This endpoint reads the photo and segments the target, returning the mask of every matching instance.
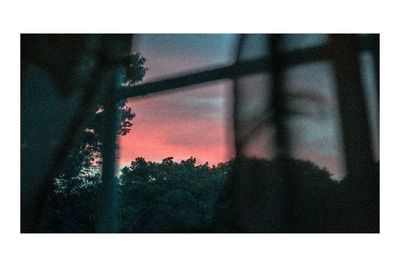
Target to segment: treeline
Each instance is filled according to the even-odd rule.
[[[221,163],[215,166],[211,166],[207,163],[202,165],[196,165],[196,158],[191,158],[178,162],[174,162],[172,157],[163,159],[161,163],[148,161],[143,158],[137,158],[127,167],[123,168],[119,177],[120,221],[120,232],[179,232],[194,231],[215,224],[215,206],[219,195],[226,182],[232,162]],[[101,181],[100,173],[93,172],[86,172],[73,178],[57,178],[55,186],[55,190],[49,199],[46,217],[42,231],[49,232],[95,232],[98,201],[102,201],[98,193]]]
[[[379,190],[378,171],[365,179],[372,182],[364,186],[354,183],[347,177],[340,183],[333,181],[329,172],[308,161],[290,158],[269,160],[253,159],[242,159],[211,166],[209,164],[197,165],[194,157],[177,163],[171,157],[158,162],[147,161],[143,158],[138,158],[122,170],[118,179],[119,183],[120,231],[129,233],[178,232],[335,232],[372,232],[379,228]],[[97,207],[102,200],[99,191],[102,176],[95,171],[82,173],[73,178],[57,178],[54,192],[49,198],[47,212],[42,228],[42,232],[96,232]],[[282,176],[282,169],[286,175]]]

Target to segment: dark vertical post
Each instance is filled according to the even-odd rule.
[[[271,98],[270,100],[272,112],[272,121],[275,128],[275,134],[276,152],[278,157],[285,157],[290,155],[289,132],[286,124],[285,115],[285,106],[287,101],[285,92],[283,90],[283,70],[282,63],[280,57],[280,53],[279,48],[282,36],[279,34],[272,34],[270,40],[271,62],[272,69],[271,70]]]
[[[117,187],[117,182],[115,174],[116,145],[117,123],[117,109],[116,92],[120,87],[122,83],[122,72],[118,67],[112,74],[112,84],[107,91],[104,102],[104,115],[102,143],[102,156],[103,160],[102,171],[102,181],[99,198],[99,207],[97,226],[97,232],[113,233],[118,231],[119,217],[119,205]]]
[[[235,154],[237,158],[241,158],[243,151],[243,141],[240,133],[239,116],[239,112],[240,106],[239,102],[240,96],[240,91],[238,83],[238,79],[240,78],[240,70],[238,70],[235,74],[233,92],[233,126],[234,130],[235,148]],[[239,37],[236,54],[236,60],[235,64],[237,65],[239,64],[243,46],[246,36],[242,34]]]
[[[230,178],[230,184],[231,204],[230,209],[231,213],[230,218],[232,225],[232,231],[239,232],[246,231],[241,222],[241,217],[243,217],[241,202],[241,180],[241,161],[243,158],[243,140],[240,127],[241,129],[239,114],[241,106],[239,102],[241,89],[239,84],[240,74],[240,69],[235,68],[234,78],[233,93],[233,112],[232,110],[233,122],[234,137],[235,147],[235,170],[232,174]],[[243,47],[246,35],[241,34],[243,35],[239,35],[239,39],[237,43],[236,54],[236,59],[235,64],[237,67],[240,62]]]
[[[272,113],[272,122],[275,128],[275,132],[274,136],[275,142],[276,157],[278,161],[278,168],[279,180],[275,190],[280,193],[276,195],[278,205],[274,210],[274,226],[272,230],[274,232],[294,232],[294,226],[292,214],[293,197],[294,193],[291,186],[293,178],[288,175],[285,164],[288,158],[291,154],[289,134],[289,130],[287,126],[286,117],[287,96],[284,91],[283,80],[283,68],[280,49],[282,37],[282,34],[271,34],[269,43],[271,54],[271,98],[269,99]]]
[[[379,84],[380,84],[379,80],[380,76],[380,52],[379,53],[380,47],[380,38],[379,34],[373,34],[372,37],[372,41],[373,45],[372,52],[374,63],[374,70],[375,74],[376,86],[377,91],[376,93],[378,108],[378,116],[379,114],[379,110],[380,92],[380,88]]]
[[[357,36],[352,34],[334,34],[330,36],[336,79],[337,95],[342,126],[342,132],[344,145],[346,168],[347,174],[354,180],[358,180],[371,173],[373,160],[371,136],[364,93],[362,85],[360,70],[360,66]]]
[[[379,132],[380,116],[380,35],[378,34],[374,34],[372,35],[373,45],[372,52],[374,64],[375,81],[376,87],[376,95],[377,111],[376,109],[377,114],[378,136],[378,141],[380,136]]]

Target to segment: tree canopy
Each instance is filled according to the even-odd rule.
[[[60,172],[59,179],[70,179],[74,177],[81,176],[93,171],[93,167],[97,166],[101,161],[101,145],[102,147],[101,137],[102,125],[104,121],[104,110],[102,104],[98,103],[96,108],[96,112],[93,117],[90,123],[82,133],[79,142],[74,146],[69,154],[66,164]],[[124,81],[123,86],[131,86],[141,81],[145,76],[147,69],[144,65],[146,60],[139,52],[126,57],[124,64]],[[127,101],[124,101],[119,104],[118,109],[120,121],[119,120],[118,135],[125,135],[129,133],[133,124],[132,122],[135,117],[136,116],[131,107],[127,106]]]
[[[294,232],[324,232],[332,226],[326,224],[328,219],[335,225],[335,211],[338,211],[337,203],[343,203],[339,199],[345,191],[340,187],[340,183],[333,181],[327,171],[310,162],[292,158],[267,160],[249,159],[234,160],[211,166],[207,164],[197,164],[194,157],[176,163],[171,156],[159,162],[148,161],[139,157],[122,169],[118,178],[121,203],[120,232],[231,232],[233,217],[236,209],[242,210],[243,221],[252,226],[246,231],[263,232],[280,232],[277,209],[282,208],[282,200],[289,196],[292,206],[290,214],[296,227]],[[44,231],[57,232],[95,232],[97,194],[101,180],[98,172],[87,175],[59,181],[50,202],[48,218]],[[292,181],[284,188],[280,187],[282,178],[279,174],[279,169],[283,166],[287,171]],[[238,179],[238,174],[243,177],[235,184],[239,187],[239,191],[232,190],[232,179]],[[241,206],[234,206],[236,196],[240,198]],[[352,201],[351,197],[345,201]]]

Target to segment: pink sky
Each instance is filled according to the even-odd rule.
[[[225,83],[218,83],[196,90],[187,90],[145,98],[134,99],[128,102],[136,114],[131,131],[128,135],[119,138],[120,153],[120,164],[128,164],[137,157],[143,157],[148,160],[157,161],[171,156],[178,161],[194,156],[202,164],[206,162],[213,164],[227,161],[232,157],[226,131],[227,121],[223,110],[229,89]]]
[[[228,134],[231,130],[230,125],[230,95],[233,83],[227,81],[200,85],[196,87],[179,89],[165,94],[129,99],[128,104],[136,114],[131,131],[128,135],[119,138],[119,165],[127,165],[137,157],[143,157],[147,160],[160,161],[168,156],[178,161],[194,156],[200,164],[207,162],[213,164],[227,161],[233,157],[232,141]],[[317,112],[319,115],[314,118],[299,119],[292,125],[295,141],[293,145],[295,157],[313,161],[338,176],[343,173],[340,137],[333,76],[331,66],[323,61],[288,69],[287,76],[287,88],[295,91],[300,89],[316,93],[325,100]],[[138,40],[136,48],[132,51],[139,51],[147,60],[146,66],[150,69],[145,77],[144,82],[171,76],[181,73],[232,63],[232,36],[226,35],[142,35]],[[260,142],[256,139],[248,154],[252,156],[268,157],[272,155],[271,144]],[[257,107],[260,98],[256,90],[259,80],[253,84],[249,83],[247,88],[250,98],[247,107],[251,109]],[[368,82],[367,95],[370,100],[374,88],[372,82]],[[378,143],[376,125],[374,131],[374,144]],[[264,131],[261,138],[266,136]]]

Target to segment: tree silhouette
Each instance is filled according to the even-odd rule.
[[[102,104],[98,103],[96,107],[96,111],[90,123],[81,134],[78,142],[72,148],[69,152],[65,163],[60,170],[59,175],[55,178],[56,188],[55,192],[49,197],[49,209],[46,215],[45,223],[54,222],[51,224],[68,225],[59,222],[67,218],[81,221],[79,228],[76,223],[69,223],[77,228],[67,226],[64,228],[57,227],[56,231],[62,232],[67,231],[94,231],[94,227],[83,227],[84,222],[94,221],[95,213],[94,215],[98,183],[102,182],[99,173],[99,169],[102,159],[100,151],[102,146],[101,138],[103,129],[102,125],[104,121],[104,110]],[[147,60],[139,53],[127,56],[124,61],[124,69],[125,73],[123,86],[130,86],[141,81],[146,73],[147,69],[144,65]],[[132,121],[136,115],[128,105],[126,100],[118,105],[119,120],[118,135],[125,135],[129,133],[132,125]],[[58,214],[52,211],[57,210]],[[78,199],[82,200],[77,202]]]
[[[123,169],[120,178],[123,207],[122,232],[195,232],[210,226],[215,222],[215,206],[216,200],[226,180],[226,169],[232,163],[229,162],[210,167],[207,163],[202,165],[195,166],[196,161],[193,157],[179,163],[173,162],[171,157],[164,159],[161,163],[147,162],[142,158],[137,158],[130,166]]]
[[[103,127],[102,124],[104,121],[104,110],[102,104],[97,104],[96,112],[90,125],[83,132],[80,142],[74,147],[69,155],[69,159],[66,165],[60,173],[59,178],[67,179],[71,177],[75,177],[80,173],[89,171],[94,165],[101,163],[101,157],[100,153],[102,143],[100,138]],[[144,65],[146,60],[140,53],[136,53],[127,57],[124,62],[125,72],[124,86],[130,86],[141,81],[146,73],[147,69]],[[119,136],[129,134],[135,114],[131,108],[126,105],[127,99],[118,106],[119,117],[120,119],[118,131]]]
[[[328,171],[320,168],[312,162],[286,157],[280,157],[270,161],[266,160],[243,158],[236,160],[231,171],[231,177],[221,197],[217,206],[219,217],[216,232],[295,232],[308,233],[317,232],[321,233],[332,232],[379,232],[379,165],[372,166],[373,172],[367,175],[361,181],[350,176],[346,176],[341,182],[333,181]]]
[[[242,158],[211,166],[207,164],[196,164],[196,159],[192,157],[177,163],[170,157],[158,162],[147,161],[143,158],[137,158],[128,166],[122,169],[119,179],[119,192],[122,198],[120,232],[140,232],[144,233],[165,232],[292,232],[374,232],[379,225],[379,215],[376,180],[377,172],[365,179],[371,181],[368,186],[361,186],[353,183],[351,177],[347,177],[341,182],[333,181],[329,172],[308,161],[290,158],[278,158],[271,160],[248,158]],[[99,173],[92,173],[84,178],[80,177],[58,180],[55,191],[49,204],[49,215],[43,231],[54,232],[95,232],[97,194],[101,179]],[[282,168],[286,170],[288,178],[282,178],[280,172]],[[237,184],[231,183],[238,178]]]

